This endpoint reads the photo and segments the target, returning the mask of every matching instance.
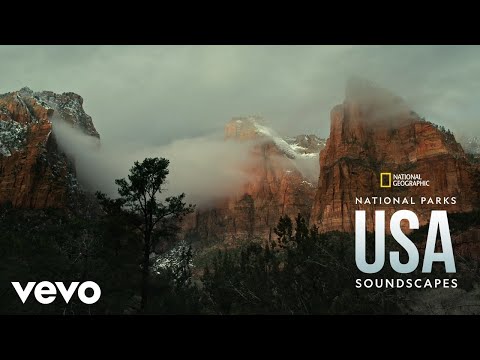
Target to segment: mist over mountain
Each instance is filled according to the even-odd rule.
[[[170,172],[165,190],[165,196],[186,192],[188,200],[201,206],[207,206],[235,192],[253,178],[247,170],[252,164],[251,150],[257,145],[265,141],[273,141],[280,146],[283,151],[287,152],[295,167],[307,178],[314,183],[318,176],[318,152],[325,142],[313,135],[304,135],[283,139],[269,127],[261,126],[261,137],[253,137],[243,142],[225,140],[222,132],[213,133],[208,136],[180,139],[161,146],[148,146],[138,147],[112,143],[100,144],[96,138],[87,135],[61,120],[53,120],[53,130],[61,150],[74,160],[78,179],[85,188],[91,191],[99,190],[113,196],[117,196],[117,187],[114,182],[115,179],[125,177],[134,161],[148,157],[164,157],[170,160]]]
[[[207,136],[223,127],[226,121],[232,117],[259,114],[273,122],[272,127],[284,136],[293,136],[300,133],[315,134],[323,139],[329,136],[329,111],[344,95],[345,82],[352,74],[365,77],[403,96],[410,107],[428,120],[451,129],[454,133],[467,135],[477,132],[479,107],[476,95],[480,90],[480,48],[473,46],[2,46],[0,50],[2,61],[0,92],[6,92],[28,86],[34,89],[49,89],[58,93],[69,91],[81,94],[85,101],[85,111],[95,119],[95,124],[104,144],[116,142],[141,146],[156,146],[168,144],[176,140]]]
[[[278,122],[258,116],[234,117],[228,124],[225,118],[222,125],[203,136],[188,136],[188,132],[164,144],[154,145],[149,143],[112,141],[110,132],[99,134],[91,118],[83,109],[89,102],[84,102],[83,97],[71,92],[59,94],[49,91],[35,92],[26,87],[16,92],[3,95],[7,110],[15,104],[21,109],[11,113],[5,110],[6,121],[1,123],[2,154],[8,155],[25,146],[26,127],[20,124],[27,122],[36,123],[40,116],[47,126],[51,126],[56,143],[73,163],[74,176],[84,188],[92,192],[99,190],[113,196],[117,196],[114,180],[125,176],[135,161],[149,157],[165,157],[171,161],[168,184],[165,190],[165,196],[185,192],[189,201],[200,206],[209,206],[230,196],[252,180],[252,161],[257,161],[251,154],[256,145],[266,142],[273,144],[281,155],[272,153],[270,157],[272,161],[286,164],[280,166],[289,169],[292,165],[308,183],[315,184],[319,175],[319,152],[326,144],[325,140],[312,133],[299,135],[305,129],[297,128],[295,132],[288,133],[277,131]],[[378,121],[391,127],[397,126],[396,120],[419,115],[412,111],[406,100],[364,78],[352,77],[347,82],[344,100],[353,104],[352,111],[367,115],[362,117],[365,121],[374,122]],[[467,153],[478,154],[478,138],[472,135],[457,137]],[[234,138],[247,141],[225,141],[225,137]],[[35,114],[35,108],[41,109],[41,114]],[[49,134],[43,141],[48,144]],[[222,133],[224,125],[226,133]]]
[[[467,280],[461,291],[478,290],[478,266],[471,267],[480,257],[479,194],[480,169],[479,142],[473,130],[457,137],[447,128],[418,112],[411,102],[369,80],[352,78],[330,111],[328,137],[321,137],[298,119],[285,124],[281,118],[230,114],[217,123],[194,124],[189,121],[162,120],[171,115],[150,98],[138,100],[135,86],[129,89],[130,98],[101,93],[105,113],[120,114],[119,108],[135,107],[128,122],[121,119],[101,129],[96,118],[89,115],[88,100],[73,92],[34,91],[26,87],[0,95],[0,170],[1,260],[0,277],[7,279],[33,275],[40,279],[91,279],[102,285],[102,302],[85,308],[73,301],[67,306],[57,303],[39,310],[46,313],[80,314],[143,313],[269,313],[282,314],[339,313],[410,313],[397,304],[412,302],[403,296],[389,295],[390,303],[385,303],[384,292],[379,292],[378,303],[373,302],[370,287],[365,294],[350,290],[358,271],[351,256],[354,252],[354,215],[357,196],[416,196],[446,198],[454,195],[458,201],[449,205],[449,220],[452,231],[452,245],[459,256],[459,275]],[[115,179],[127,177],[134,161],[142,162],[146,157],[164,157],[170,160],[163,196],[187,193],[186,201],[198,205],[193,212],[177,203],[172,207],[160,199],[156,212],[143,191],[123,192],[119,203],[91,195],[99,189],[111,197],[117,197]],[[415,173],[431,181],[431,186],[383,188],[379,178],[382,171]],[[21,303],[2,289],[0,312],[37,312],[37,307]],[[433,203],[420,206],[414,202],[406,207],[417,213],[420,226],[428,223],[430,210],[444,207]],[[180,97],[176,106],[201,120],[201,112],[194,112],[195,102]],[[398,207],[385,203],[367,209],[370,217],[380,208],[389,219]],[[115,208],[129,197],[146,201],[137,208]],[[155,161],[147,161],[131,173],[140,174]],[[166,164],[159,160],[156,174],[163,174]],[[409,234],[416,237],[426,235],[423,227]],[[138,180],[141,185],[153,181],[150,174]],[[372,216],[365,227],[372,232],[374,220]],[[141,109],[133,105],[137,100],[146,107]],[[420,298],[415,301],[417,306],[426,303]]]

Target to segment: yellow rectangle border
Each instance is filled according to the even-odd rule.
[[[383,188],[391,188],[392,180],[392,173],[382,172],[384,173],[380,173],[380,187]],[[385,185],[383,181],[384,176],[388,176],[388,185]]]

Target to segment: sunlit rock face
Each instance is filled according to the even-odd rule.
[[[91,119],[83,110],[83,100],[79,95],[72,93],[56,94],[48,91],[34,92],[27,88],[18,91],[0,95],[0,204],[9,203],[15,207],[28,208],[42,208],[55,207],[60,208],[66,206],[69,193],[76,191],[77,185],[73,163],[58,149],[57,142],[53,133],[53,121],[62,121],[92,137],[100,139]]]
[[[284,139],[279,136],[258,117],[247,117],[243,118],[234,118],[225,125],[225,141],[251,142],[250,155],[250,160],[243,170],[248,176],[248,181],[231,193],[231,195],[207,208],[202,208],[187,219],[186,224],[189,233],[204,239],[213,239],[225,242],[233,242],[243,239],[275,239],[276,235],[273,230],[281,216],[288,215],[293,219],[299,214],[308,219],[310,214],[316,189],[315,182],[306,172],[305,168],[310,166],[310,162],[317,162],[319,150],[323,147],[324,141],[313,135],[301,135]]]
[[[407,106],[401,98],[364,80],[352,79],[347,85],[345,102],[332,108],[330,136],[325,147],[320,154],[320,173],[310,223],[317,225],[322,232],[337,230],[349,232],[354,232],[356,209],[367,210],[367,231],[374,231],[374,210],[385,210],[387,223],[393,212],[402,209],[409,209],[415,211],[422,225],[428,223],[432,209],[445,209],[444,205],[422,205],[418,203],[414,205],[356,205],[356,197],[438,197],[457,197],[456,205],[448,205],[448,212],[467,212],[472,210],[478,201],[478,190],[476,178],[476,170],[452,134],[421,118]],[[422,179],[430,180],[430,187],[380,188],[380,172],[421,174]]]

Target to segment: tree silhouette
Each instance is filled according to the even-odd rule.
[[[147,305],[150,270],[150,255],[159,241],[167,238],[178,231],[180,223],[184,216],[194,210],[194,205],[184,203],[185,194],[167,197],[162,201],[157,198],[163,191],[166,178],[169,173],[168,167],[169,160],[162,158],[145,158],[141,164],[137,160],[131,169],[127,179],[123,178],[115,180],[120,197],[116,199],[110,199],[104,194],[97,191],[97,197],[107,213],[113,214],[132,225],[143,240],[142,275],[141,298],[141,311],[145,312]]]

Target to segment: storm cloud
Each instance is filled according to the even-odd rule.
[[[176,140],[202,136],[222,130],[225,123],[233,116],[259,114],[267,118],[278,132],[285,135],[312,133],[326,137],[329,130],[329,112],[334,105],[343,101],[346,78],[352,75],[362,76],[373,81],[406,99],[415,111],[429,120],[448,127],[457,134],[464,133],[476,134],[480,133],[477,119],[480,105],[476,98],[480,90],[480,47],[476,46],[2,46],[0,50],[0,92],[15,91],[26,85],[34,90],[73,91],[83,96],[85,111],[91,115],[104,143],[113,143],[129,145],[156,146],[168,144]]]

